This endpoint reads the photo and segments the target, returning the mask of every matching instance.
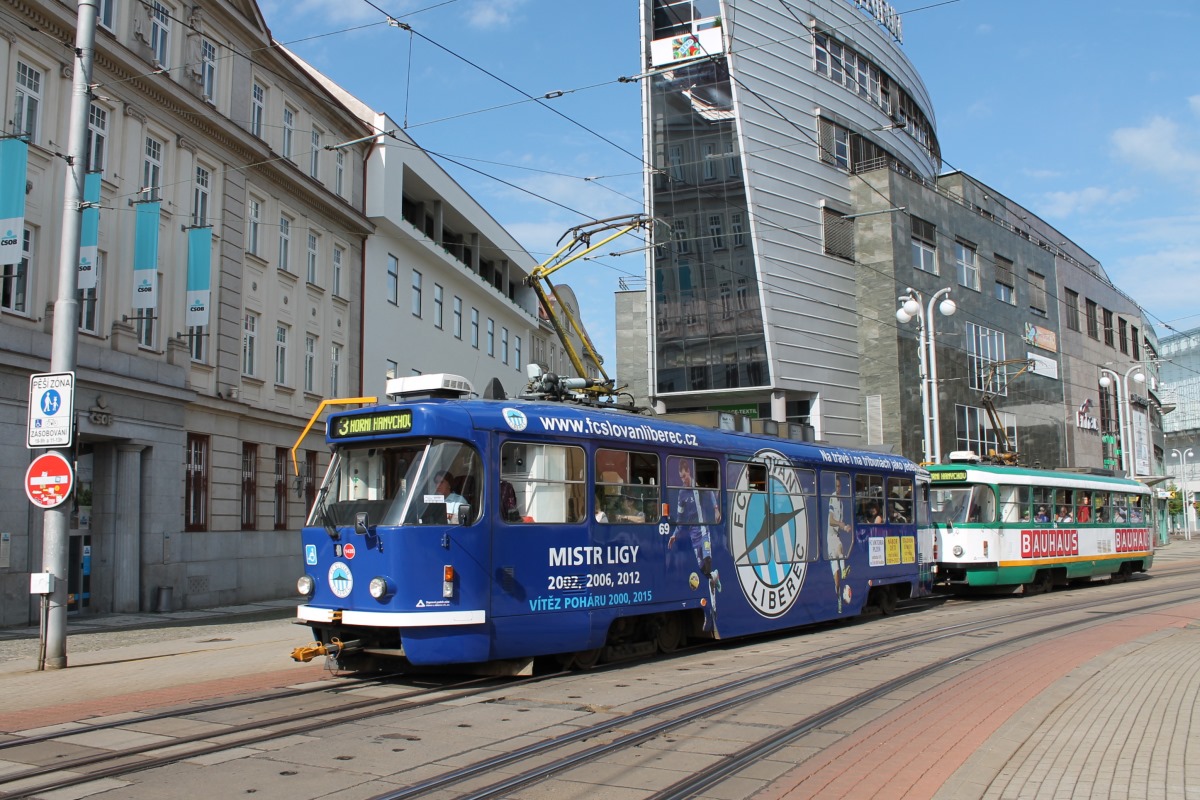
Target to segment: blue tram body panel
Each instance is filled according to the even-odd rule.
[[[417,665],[478,662],[587,651],[602,647],[622,621],[688,612],[702,616],[704,633],[721,639],[782,629],[860,613],[872,588],[900,583],[908,596],[928,591],[926,545],[915,492],[908,495],[909,517],[888,523],[854,521],[851,494],[827,495],[818,485],[825,475],[871,473],[882,486],[920,487],[921,468],[898,457],[713,430],[658,419],[567,405],[515,401],[425,400],[331,414],[326,437],[335,451],[376,450],[407,443],[458,441],[477,452],[484,471],[474,493],[479,507],[465,524],[396,524],[394,506],[366,503],[369,526],[364,536],[346,519],[324,526],[316,509],[303,534],[306,570],[315,587],[299,614],[325,637],[370,639],[367,650],[400,654]],[[582,474],[562,477],[580,482],[587,513],[565,522],[539,522],[532,516],[514,520],[503,506],[502,453],[511,445],[579,447],[585,453]],[[658,507],[642,521],[599,524],[592,518],[598,448],[654,456],[659,478],[652,491]],[[681,480],[683,461],[691,471],[698,460],[720,465],[719,486],[696,489]],[[389,590],[378,598],[368,590],[373,577],[385,580]],[[346,515],[361,505],[349,500],[342,503]],[[444,579],[447,567],[454,571],[449,587]],[[424,497],[411,491],[410,507]]]

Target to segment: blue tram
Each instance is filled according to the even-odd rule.
[[[729,638],[859,614],[868,604],[890,613],[897,600],[929,592],[932,530],[928,525],[928,472],[900,457],[707,428],[591,406],[546,402],[469,399],[470,385],[459,376],[429,375],[389,380],[390,403],[330,414],[325,432],[333,457],[303,532],[305,571],[297,586],[306,599],[297,612],[317,641],[292,653],[302,661],[319,654],[335,655],[341,667],[361,668],[395,656],[414,666],[487,663],[499,671],[525,671],[539,655],[583,667],[618,656],[672,650],[690,638]]]

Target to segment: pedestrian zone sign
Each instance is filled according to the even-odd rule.
[[[73,441],[74,423],[74,390],[75,376],[73,372],[34,374],[30,378],[27,448],[70,447]]]

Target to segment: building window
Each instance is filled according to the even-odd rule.
[[[285,272],[290,271],[290,248],[291,238],[290,234],[291,230],[292,220],[285,215],[281,215],[279,225],[279,239],[278,268]]]
[[[28,285],[35,253],[35,235],[32,229],[26,227],[23,232],[21,260],[16,264],[0,265],[0,308],[12,312],[23,314],[28,313],[27,303]]]
[[[437,329],[443,329],[443,287],[435,283],[434,290],[434,324]]]
[[[241,477],[241,511],[240,524],[242,530],[253,530],[256,524],[257,488],[256,474],[257,470],[257,444],[243,442],[242,450]]]
[[[501,327],[501,359],[503,364],[507,365],[509,362],[509,330],[505,327]]]
[[[344,186],[345,166],[344,151],[337,149],[335,157],[335,193],[340,196],[344,196]]]
[[[311,177],[315,179],[319,179],[319,169],[322,133],[318,129],[314,127],[310,136],[311,147],[310,154],[310,163],[309,168]]]
[[[716,146],[712,143],[704,143],[702,146],[702,175],[704,180],[709,181],[713,180],[717,177],[715,168],[716,160]]]
[[[279,385],[287,385],[287,380],[288,336],[289,330],[287,326],[283,325],[277,325],[275,349],[275,383]]]
[[[185,455],[185,531],[204,531],[207,527],[209,452],[209,436],[189,433],[187,437],[187,449]]]
[[[956,404],[956,449],[971,451],[981,455],[1000,450],[999,440],[992,428],[986,412],[981,408]],[[997,412],[1009,442],[1010,449],[1014,451],[1018,450],[1016,420],[1015,415],[1004,412]]]
[[[516,336],[514,339],[514,365],[517,370],[522,370],[522,340],[520,336]]]
[[[389,360],[385,360],[385,380],[390,380],[398,377],[399,366],[397,361],[387,359]]]
[[[143,165],[142,200],[155,201],[161,200],[160,190],[163,170],[163,143],[151,137],[146,137],[145,142],[145,155]]]
[[[17,66],[15,99],[16,103],[14,118],[14,132],[18,134],[25,133],[32,143],[36,143],[38,139],[42,93],[43,73],[23,62],[18,61]]]
[[[169,54],[169,41],[171,16],[169,10],[160,3],[155,2],[150,10],[151,22],[151,38],[150,45],[155,62],[158,66],[167,67],[171,65]]]
[[[107,137],[108,111],[93,103],[89,109],[88,126],[86,136],[86,155],[87,171],[103,173],[105,169],[105,157]]]
[[[741,247],[745,245],[743,216],[742,212],[731,212],[730,217],[730,231],[734,247]]]
[[[304,378],[304,391],[312,393],[315,389],[316,377],[316,369],[317,337],[310,334],[305,337]]]
[[[824,241],[824,251],[826,255],[853,261],[855,257],[854,236],[854,222],[841,213],[827,207],[822,209]]]
[[[979,280],[976,251],[973,245],[960,241],[956,241],[955,248],[957,278],[959,285],[979,291]]]
[[[723,214],[708,214],[708,229],[711,245],[714,250],[725,249],[724,224]]]
[[[115,0],[101,0],[98,4],[97,19],[98,25],[110,31],[114,31],[114,8]]]
[[[479,347],[479,314],[478,309],[472,307],[470,316],[471,334],[471,346],[477,350]]]
[[[330,397],[338,397],[340,394],[340,367],[342,355],[342,346],[334,343],[331,347],[330,390]]]
[[[418,270],[413,270],[411,278],[411,308],[412,314],[418,318],[422,316],[422,275]]]
[[[683,150],[681,146],[677,145],[672,145],[668,149],[669,175],[673,181],[682,182],[685,180]]]
[[[1029,287],[1029,305],[1031,309],[1044,315],[1047,311],[1046,279],[1044,275],[1032,270],[1027,270],[1027,276]]]
[[[965,335],[968,360],[969,386],[973,389],[983,391],[993,395],[1007,395],[1007,374],[1003,368],[994,365],[1006,359],[1004,333],[967,322]]]
[[[103,272],[102,274],[103,254],[97,254],[96,262],[93,266],[96,287],[78,290],[79,321],[78,327],[80,331],[95,335],[99,334],[99,320],[98,289],[102,284]]]
[[[913,264],[914,268],[933,274],[938,274],[936,255],[936,230],[933,224],[917,217],[910,217]]]
[[[1141,346],[1139,338],[1139,329],[1135,326],[1131,326],[1132,355],[1134,360],[1141,361]]]
[[[676,254],[681,255],[688,254],[690,250],[689,228],[687,219],[683,218],[679,218],[674,220],[672,228],[673,240]]]
[[[282,141],[281,154],[286,158],[292,158],[294,146],[295,120],[295,112],[290,108],[285,106],[283,110]]]
[[[1014,262],[995,254],[995,297],[999,300],[1010,305],[1016,305],[1016,300],[1014,270]],[[1032,302],[1032,295],[1036,293],[1036,289],[1031,287],[1031,304]]]
[[[242,365],[242,374],[253,378],[256,374],[257,333],[259,314],[247,311],[244,318]]]
[[[1071,289],[1064,289],[1065,297],[1065,321],[1067,328],[1076,332],[1080,331],[1079,308],[1079,294]]]
[[[262,210],[262,202],[252,196],[248,202],[248,213],[247,240],[246,249],[249,254],[260,255],[260,241]]]
[[[462,314],[463,306],[461,297],[454,296],[452,307],[453,323],[453,334],[456,339],[462,340]]]
[[[725,154],[726,152],[726,165],[727,173],[730,178],[737,178],[741,173],[740,155],[733,140],[726,141]]]
[[[197,227],[204,227],[208,225],[208,209],[210,197],[211,174],[205,167],[197,166],[195,172],[195,181],[193,195],[192,224]]]
[[[318,235],[310,231],[307,238],[308,240],[306,269],[306,282],[315,286],[318,282],[318,271],[319,239]]]
[[[341,296],[342,292],[342,269],[344,258],[344,249],[335,245],[333,249],[332,270],[332,283],[331,290],[334,296]]]
[[[1086,300],[1086,316],[1088,335],[1094,339],[1099,339],[1098,313],[1097,303],[1091,300]]]
[[[1118,339],[1120,352],[1128,355],[1128,324],[1126,319],[1122,318],[1118,318]]]
[[[206,348],[205,344],[207,337],[206,326],[189,326],[188,330],[189,344],[189,353],[192,361],[198,363],[206,363]]]
[[[154,349],[156,344],[156,320],[155,309],[147,308],[145,309],[135,309],[133,319],[135,326],[136,337],[140,346],[149,349]],[[155,276],[157,296],[161,296],[161,280],[160,276]]]
[[[495,324],[493,318],[488,318],[486,327],[487,345],[487,354],[491,357],[495,357]]]
[[[266,98],[266,90],[263,85],[255,82],[252,87],[251,124],[251,133],[258,138],[263,138]]]
[[[1104,343],[1110,347],[1115,347],[1114,317],[1113,312],[1108,309],[1102,309]]]
[[[275,455],[274,511],[273,520],[275,530],[285,530],[288,525],[287,498],[287,468],[289,460],[289,452],[287,448],[277,447]]]
[[[398,258],[390,254],[387,257],[386,292],[386,297],[388,302],[394,305],[398,305]]]
[[[201,57],[200,72],[203,97],[210,102],[215,103],[217,55],[217,45],[208,39],[201,39]]]

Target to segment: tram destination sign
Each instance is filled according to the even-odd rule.
[[[412,430],[412,410],[399,410],[391,409],[367,414],[343,416],[330,421],[328,433],[329,439],[339,439],[395,433],[406,433]]]
[[[950,471],[940,471],[931,473],[931,482],[959,482],[967,480],[967,472],[964,470],[954,470]]]
[[[35,374],[30,376],[27,448],[70,447],[73,441],[74,425],[74,399],[75,377],[73,372]]]

